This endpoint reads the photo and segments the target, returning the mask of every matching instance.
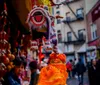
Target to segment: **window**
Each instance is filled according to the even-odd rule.
[[[60,15],[60,11],[57,11],[56,14]]]
[[[96,39],[97,37],[97,29],[96,24],[91,24],[91,34],[92,40]]]
[[[59,44],[62,40],[62,34],[58,34],[58,42]]]
[[[78,30],[78,34],[79,40],[83,40],[84,39],[83,30]]]
[[[59,44],[62,40],[62,35],[60,30],[57,31],[58,37],[58,42]]]
[[[83,12],[83,8],[80,8],[76,10],[76,15],[78,19],[83,19],[84,17]]]
[[[73,33],[69,32],[67,34],[67,39],[68,41],[72,41],[72,34]]]
[[[83,13],[83,11],[81,7],[79,10],[78,8],[76,12],[77,14],[78,15],[79,15]]]
[[[55,19],[57,20],[57,24],[60,24],[61,22],[62,21],[58,18],[59,19]]]
[[[54,8],[52,6],[52,15],[54,15]]]

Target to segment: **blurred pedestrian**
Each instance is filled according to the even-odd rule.
[[[69,78],[73,77],[71,75],[72,68],[72,65],[70,61],[66,63],[66,66],[69,77]]]
[[[36,85],[38,80],[37,69],[38,68],[37,61],[33,60],[35,61],[31,61],[29,64],[29,66],[31,71],[31,75],[30,84],[28,85]]]
[[[94,85],[100,85],[100,59],[97,59],[96,68],[96,72],[97,76],[95,77],[97,77],[97,81],[96,82],[98,83]]]
[[[86,68],[84,64],[80,58],[79,59],[79,60],[76,66],[76,72],[78,76],[79,84],[79,85],[83,85],[83,79],[84,73],[86,70]]]
[[[88,71],[89,75],[90,85],[98,85],[96,84],[97,82],[97,71],[96,64],[96,60],[91,60],[91,65],[88,70],[89,72]]]
[[[25,60],[19,57],[16,57],[14,61],[14,65],[15,65],[13,69],[8,73],[4,76],[4,80],[3,85],[21,85],[21,81],[19,77],[21,73],[22,73],[26,66],[26,61],[23,61]]]
[[[72,76],[74,79],[76,72],[76,58],[75,58],[72,64]]]

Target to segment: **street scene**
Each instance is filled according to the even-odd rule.
[[[70,85],[78,85],[79,84],[78,80],[77,76],[76,78],[70,79],[69,78],[67,84]],[[82,85],[90,85],[89,82],[87,73],[85,73],[84,78],[84,84]]]
[[[100,85],[100,0],[0,0],[0,85]]]

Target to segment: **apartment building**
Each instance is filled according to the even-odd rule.
[[[85,0],[86,6],[86,13],[87,25],[87,29],[88,43],[87,42],[88,46],[87,51],[87,56],[89,59],[93,59],[97,57],[100,57],[100,0]]]
[[[83,62],[85,62],[86,52],[86,21],[84,17],[84,10],[85,4],[84,0],[62,0],[64,1],[60,0],[56,0],[56,3],[60,3],[60,4],[53,7],[53,15],[55,15],[56,16],[55,23],[54,23],[57,34],[58,43],[58,47],[60,50],[61,51],[66,54],[67,58],[67,61],[71,60],[69,59],[73,59],[74,60],[75,58],[78,59],[78,57],[82,58]]]

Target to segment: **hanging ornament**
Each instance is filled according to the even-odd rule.
[[[34,41],[31,41],[31,48],[30,46],[31,50],[38,50],[38,43],[35,39]]]
[[[4,63],[0,63],[0,81],[1,79],[6,73],[7,72],[6,67]]]
[[[7,39],[7,34],[4,30],[0,32],[1,40],[2,40],[6,39],[5,40]]]
[[[38,31],[39,32],[47,32],[48,26],[49,28],[47,21],[48,20],[50,20],[49,17],[48,13],[47,12],[44,8],[38,7],[34,7],[30,12],[28,15],[27,21],[26,21],[28,24],[30,28],[30,29],[34,29]],[[48,21],[48,22],[49,22],[50,21]]]

